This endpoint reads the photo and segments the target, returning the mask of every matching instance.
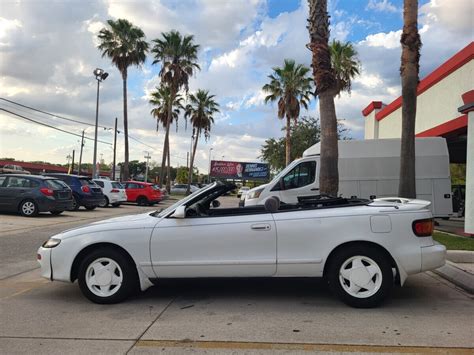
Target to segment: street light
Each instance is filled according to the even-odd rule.
[[[100,82],[101,82],[107,78],[109,74],[102,69],[98,68],[96,68],[93,72],[97,81],[97,94],[96,109],[95,132],[94,144],[93,161],[93,167],[92,176],[93,178],[97,178],[97,165],[96,167],[97,161],[97,144],[98,124],[99,102],[99,92]]]
[[[212,148],[213,147],[209,148],[209,163],[208,178],[208,183],[212,182],[211,181],[211,175],[210,177],[211,171],[211,151],[214,149]]]

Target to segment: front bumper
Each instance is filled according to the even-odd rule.
[[[39,262],[41,270],[41,276],[48,279],[52,281],[53,279],[52,269],[51,264],[51,254],[52,248],[46,248],[40,247],[37,252],[37,261]]]
[[[421,271],[427,271],[436,269],[445,265],[446,257],[446,246],[439,244],[435,244],[431,246],[421,247]]]

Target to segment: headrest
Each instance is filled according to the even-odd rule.
[[[265,201],[264,206],[266,211],[272,213],[277,212],[280,206],[280,201],[278,197],[274,196],[272,196]]]

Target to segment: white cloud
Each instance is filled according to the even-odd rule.
[[[389,1],[387,0],[378,1],[376,0],[369,0],[368,5],[367,3],[366,9],[373,10],[380,12],[391,12],[393,13],[401,11]]]

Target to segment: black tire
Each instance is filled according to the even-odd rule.
[[[29,217],[33,217],[38,215],[39,211],[38,207],[35,201],[30,199],[29,199],[22,201],[19,206],[19,211],[22,216]]]
[[[86,206],[84,207],[88,210],[92,210],[96,209],[97,206]]]
[[[75,211],[79,210],[80,206],[80,205],[77,200],[76,197],[73,196],[73,205],[71,209],[69,210],[71,211]]]
[[[101,247],[88,254],[82,261],[79,268],[78,279],[78,283],[81,290],[85,297],[95,303],[104,304],[111,304],[118,303],[126,299],[139,290],[139,283],[137,271],[135,266],[128,257],[121,252],[114,249]],[[86,280],[88,271],[92,273],[95,271],[89,270],[89,266],[100,259],[111,259],[117,264],[121,270],[115,270],[115,274],[122,274],[122,282],[117,286],[113,288],[113,294],[109,296],[101,296],[93,292],[89,287]],[[97,286],[92,285],[91,287],[97,292],[101,292]],[[107,260],[101,262],[107,264]]]
[[[375,307],[382,303],[390,294],[394,283],[394,279],[392,269],[391,262],[385,254],[378,249],[371,246],[363,245],[353,245],[339,251],[334,255],[330,259],[325,277],[332,292],[345,303],[356,308],[370,308]],[[363,260],[363,267],[370,265],[366,260],[372,260],[378,267],[381,272],[371,278],[369,275],[365,276],[375,284],[379,284],[378,288],[373,289],[377,291],[371,295],[372,290],[360,287],[360,290],[354,292],[358,297],[350,294],[343,286],[343,282],[348,289],[352,281],[347,280],[342,276],[341,269],[347,261],[351,267],[355,267],[348,261],[352,258],[357,258],[359,255]],[[356,287],[360,286],[354,283]],[[366,298],[363,293],[367,294]]]
[[[59,215],[65,211],[51,211],[49,212],[53,215]]]
[[[139,196],[141,197],[138,197],[136,201],[137,201],[137,205],[141,206],[145,206],[149,203],[147,198],[143,196]]]
[[[112,207],[119,207],[120,205],[120,203],[116,203],[112,204]]]
[[[99,205],[99,207],[104,208],[108,207],[109,203],[109,200],[107,196],[106,197],[105,195],[103,200]]]

